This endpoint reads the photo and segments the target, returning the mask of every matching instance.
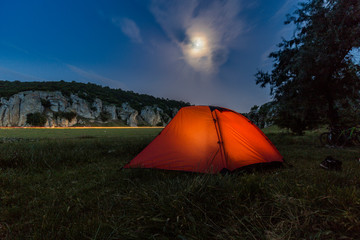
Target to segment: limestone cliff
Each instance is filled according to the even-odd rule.
[[[164,110],[155,105],[151,106],[143,106],[139,112],[131,107],[129,103],[125,102],[119,106],[104,103],[100,98],[94,98],[91,103],[75,94],[70,94],[70,96],[65,96],[59,91],[24,91],[13,95],[8,98],[0,97],[0,127],[19,127],[30,126],[28,119],[29,114],[39,113],[46,118],[46,122],[44,126],[50,127],[65,126],[84,125],[95,122],[100,124],[106,122],[116,122],[131,126],[145,125],[152,126],[163,126],[167,124],[177,111],[178,109],[172,108],[169,114],[165,113]]]

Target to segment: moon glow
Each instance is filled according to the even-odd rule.
[[[205,54],[207,54],[208,50],[207,41],[205,37],[202,37],[198,36],[192,38],[189,45],[190,49],[189,53],[193,56],[196,57],[201,56]]]
[[[193,29],[189,29],[187,33],[189,41],[183,42],[182,47],[183,53],[187,63],[195,69],[201,72],[210,72],[213,68],[211,54],[212,43],[210,40],[210,35],[205,32],[194,31]]]

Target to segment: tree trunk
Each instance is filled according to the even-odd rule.
[[[338,112],[335,107],[335,102],[331,94],[327,93],[326,96],[328,107],[327,117],[329,121],[330,126],[333,127],[337,126],[339,122],[339,117]]]

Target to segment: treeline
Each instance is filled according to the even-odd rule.
[[[97,98],[101,99],[106,104],[114,104],[119,107],[123,102],[128,102],[132,108],[140,111],[143,106],[147,106],[156,105],[166,111],[170,111],[171,108],[175,108],[179,109],[182,107],[191,105],[187,102],[186,102],[160,98],[145,94],[141,94],[130,91],[125,91],[121,89],[114,89],[107,87],[105,87],[91,83],[81,83],[73,81],[71,82],[66,82],[62,80],[60,81],[38,82],[3,81],[0,81],[0,97],[8,98],[13,95],[19,92],[32,90],[33,91],[61,91],[64,96],[69,96],[73,93],[86,100],[91,103]]]

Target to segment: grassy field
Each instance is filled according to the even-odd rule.
[[[232,175],[211,175],[152,170],[120,169],[123,165],[129,161],[157,135],[161,129],[0,129],[0,239],[204,239],[360,239],[360,148],[327,148],[320,145],[317,138],[319,132],[315,131],[300,137],[273,128],[264,130],[290,165],[294,166],[270,171]],[[343,161],[343,170],[338,172],[319,169],[319,164],[328,154]]]
[[[147,127],[141,128],[116,127],[112,128],[86,128],[80,127],[78,128],[0,128],[0,139],[7,140],[11,140],[12,137],[13,140],[34,139],[38,140],[41,139],[53,139],[76,138],[107,138],[120,137],[124,138],[141,137],[148,136],[152,137],[158,134],[163,128],[145,128]]]

